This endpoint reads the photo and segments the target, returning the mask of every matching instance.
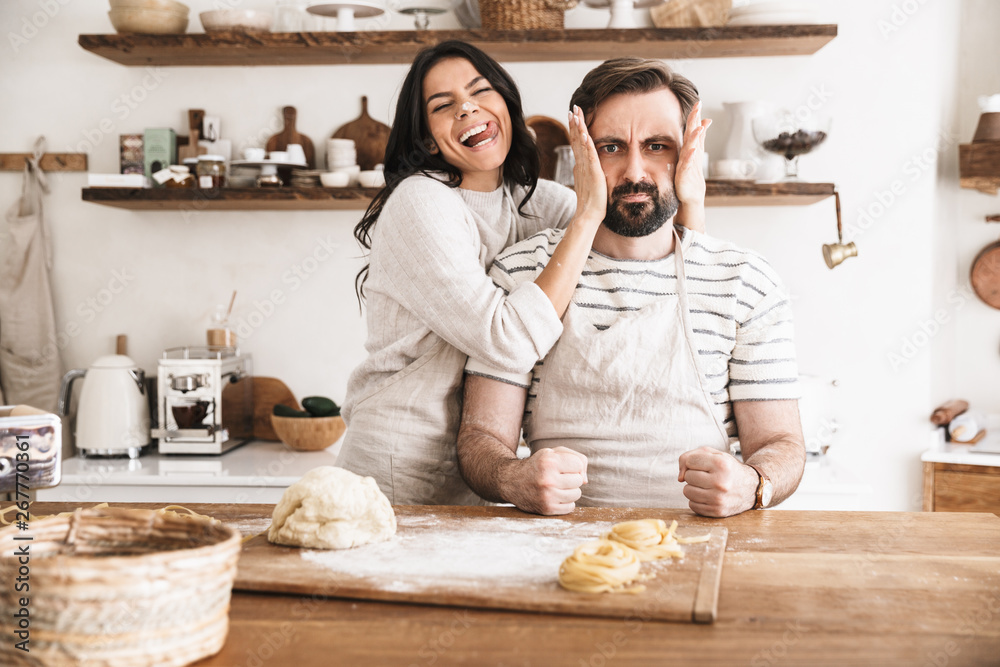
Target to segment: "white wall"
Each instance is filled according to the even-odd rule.
[[[829,454],[876,489],[866,504],[873,509],[918,509],[921,451],[926,445],[927,416],[934,403],[960,393],[994,409],[997,359],[996,313],[971,300],[933,340],[899,365],[890,359],[965,279],[974,249],[997,235],[979,216],[995,212],[995,199],[957,190],[957,138],[937,152],[941,130],[969,141],[977,116],[974,95],[997,91],[996,47],[986,44],[999,18],[997,6],[986,0],[960,4],[919,0],[821,0],[814,5],[839,28],[839,37],[813,56],[680,61],[676,65],[700,86],[708,114],[718,119],[707,142],[710,153],[721,149],[729,125],[721,114],[723,101],[761,99],[797,108],[819,89],[829,96],[822,110],[835,118],[830,139],[819,153],[801,158],[803,178],[839,184],[848,236],[858,243],[861,255],[830,272],[821,261],[820,245],[836,239],[833,199],[809,207],[709,209],[710,230],[766,254],[794,293],[801,371],[839,380],[841,433]],[[201,343],[212,309],[238,288],[237,319],[249,318],[278,289],[284,300],[244,342],[259,374],[280,377],[300,396],[321,393],[342,401],[349,372],[363,357],[364,327],[354,296],[353,277],[362,264],[351,231],[359,212],[130,212],[80,202],[83,174],[51,174],[53,190],[45,204],[55,241],[55,297],[60,328],[76,323],[81,331],[61,349],[66,368],[82,367],[112,349],[115,333],[130,334],[130,354],[151,373],[164,347]],[[78,34],[111,32],[102,0],[16,0],[0,3],[0,151],[27,150],[37,135],[46,134],[50,150],[87,150],[93,172],[117,171],[117,135],[153,127],[185,128],[187,108],[201,108],[222,118],[224,133],[238,150],[270,136],[283,104],[299,109],[299,129],[316,142],[359,114],[359,96],[368,95],[373,116],[387,122],[405,66],[169,68],[156,72],[123,67],[83,51],[76,43]],[[571,92],[595,62],[511,64],[522,89],[526,112],[562,118]],[[8,38],[45,5],[60,6],[58,14],[15,52]],[[300,286],[293,283],[291,271],[329,243],[337,247]],[[101,298],[116,269],[131,276],[127,287],[92,314],[86,301]],[[607,13],[579,8],[566,17],[570,27],[603,26]],[[21,184],[18,176],[0,174],[0,205],[14,202]],[[904,192],[878,211],[879,199],[898,179]],[[914,169],[913,159],[927,150],[931,159],[925,169]],[[194,14],[213,5],[211,0],[189,0]],[[858,211],[874,207],[873,222],[865,227]],[[390,27],[408,29],[410,19],[396,16]],[[454,19],[434,19],[438,27],[453,27]],[[132,97],[134,109],[121,106],[122,95]]]

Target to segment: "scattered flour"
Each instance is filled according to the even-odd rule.
[[[554,519],[521,519],[499,518],[465,519],[457,526],[453,519],[446,523],[433,516],[404,516],[397,517],[398,531],[389,541],[336,551],[302,551],[301,558],[342,576],[345,581],[363,579],[381,589],[402,592],[420,591],[442,585],[476,587],[502,586],[529,583],[556,583],[559,565],[582,542],[600,537],[612,527],[613,523],[577,523]]]

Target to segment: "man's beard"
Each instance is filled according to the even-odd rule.
[[[614,188],[603,224],[611,231],[621,236],[630,237],[643,237],[654,233],[676,214],[679,207],[679,202],[671,183],[661,195],[655,184],[646,182],[639,183],[625,183]],[[628,195],[643,193],[650,195],[650,201],[642,202],[622,202],[621,198]]]

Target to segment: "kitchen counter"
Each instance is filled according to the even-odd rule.
[[[72,457],[63,461],[61,482],[55,488],[37,490],[37,500],[59,502],[154,502],[277,503],[286,488],[311,469],[319,466],[334,465],[336,448],[312,452],[296,452],[280,442],[264,441],[252,441],[221,455],[204,456],[158,454],[153,446],[152,452],[137,459]]]
[[[160,455],[154,452],[133,460],[121,458],[107,459],[72,457],[63,462],[60,486],[37,491],[38,501],[67,502],[148,502],[277,503],[285,489],[314,467],[335,464],[338,445],[318,452],[296,452],[279,442],[253,441],[219,456]],[[872,492],[871,487],[858,479],[853,472],[830,456],[809,456],[800,486],[779,508],[801,510],[863,510]]]
[[[990,430],[981,442],[975,446],[945,441],[945,432],[943,428],[936,428],[929,436],[930,448],[921,455],[922,462],[945,463],[982,466],[1000,467],[1000,429]],[[990,450],[988,451],[974,451],[976,450]]]
[[[233,593],[230,631],[222,652],[196,664],[200,667],[370,665],[622,665],[629,664],[768,665],[996,665],[1000,649],[1000,518],[994,515],[875,512],[752,511],[720,521],[699,517],[687,511],[581,509],[562,519],[595,521],[655,517],[678,520],[684,526],[724,525],[729,531],[715,624],[656,623],[643,618],[639,597],[635,617],[621,620],[317,598],[278,594]],[[193,510],[217,517],[250,535],[268,527],[272,505],[189,505]],[[452,512],[468,516],[522,516],[513,508],[428,508],[428,512]],[[75,508],[75,504],[37,503],[31,511],[40,515]]]

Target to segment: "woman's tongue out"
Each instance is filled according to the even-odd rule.
[[[486,122],[486,129],[469,137],[466,141],[462,142],[468,147],[475,148],[482,144],[486,143],[495,138],[498,132],[497,124],[493,121]]]

